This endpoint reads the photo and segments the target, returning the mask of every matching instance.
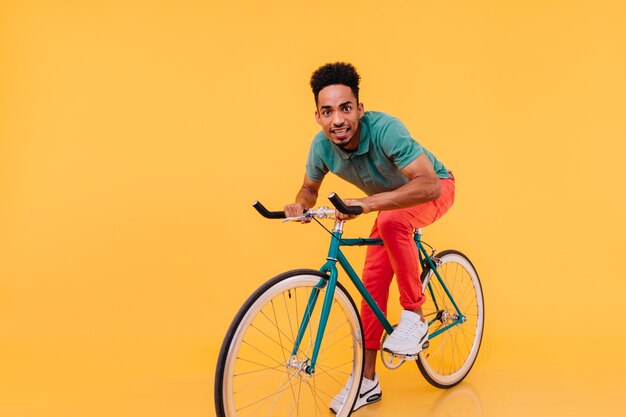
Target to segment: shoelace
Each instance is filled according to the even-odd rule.
[[[348,390],[348,386],[351,384],[352,380],[352,378],[351,377],[341,390],[339,395],[343,397],[343,398],[347,397]]]
[[[369,382],[364,379],[362,382],[361,391],[365,389],[370,389],[369,385],[373,386],[375,385],[375,381],[373,381]],[[343,397],[343,398],[347,397],[348,389],[349,384],[350,386],[351,378],[348,383],[343,387],[339,395]]]
[[[409,337],[413,334],[417,332],[421,325],[419,322],[413,322],[415,323],[411,323],[397,326],[393,333],[396,336],[404,339]]]

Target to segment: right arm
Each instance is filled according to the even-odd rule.
[[[303,184],[296,196],[295,203],[291,204],[285,205],[284,210],[287,217],[296,217],[302,214],[306,210],[311,208],[315,205],[322,182],[323,181],[315,181],[311,179],[305,174]]]

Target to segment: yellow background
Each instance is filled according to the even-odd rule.
[[[626,4],[622,1],[393,1],[381,2],[221,1],[1,1],[0,5],[0,416],[213,416],[212,388],[216,357],[228,324],[245,298],[263,281],[289,268],[321,266],[328,237],[320,228],[264,221],[249,206],[257,198],[273,209],[291,201],[301,182],[309,141],[318,130],[308,81],[311,72],[326,61],[351,61],[362,75],[361,99],[367,108],[400,116],[415,137],[454,171],[457,178],[457,203],[441,222],[425,231],[425,239],[439,249],[456,248],[471,256],[483,280],[487,318],[483,349],[465,387],[482,401],[480,415],[619,415],[624,409],[625,350],[623,239],[626,232],[623,166],[626,135]],[[432,415],[443,394],[424,384],[416,369],[407,366],[396,374],[383,373],[387,399],[361,414]],[[320,195],[335,191],[345,197],[359,197],[358,190],[329,177]],[[374,217],[367,216],[348,224],[349,235],[366,234]],[[362,251],[349,251],[360,271]]]

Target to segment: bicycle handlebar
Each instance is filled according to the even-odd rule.
[[[343,200],[335,193],[331,193],[328,197],[331,202],[335,207],[339,211],[345,214],[353,215],[357,215],[362,214],[362,207],[358,206],[347,206]],[[270,211],[258,201],[253,202],[253,207],[264,217],[270,219],[285,219],[286,217],[284,211]]]
[[[337,194],[333,192],[328,197],[331,202],[335,207],[339,211],[342,213],[352,215],[358,215],[362,214],[363,209],[359,206],[347,206],[341,198]]]
[[[253,207],[264,217],[270,219],[285,219],[286,217],[284,211],[270,211],[265,208],[258,200],[253,203]]]

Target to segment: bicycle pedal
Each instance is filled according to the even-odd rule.
[[[405,361],[413,361],[418,359],[419,355],[417,354],[409,354],[407,355],[398,355],[398,357],[400,357]]]
[[[400,361],[413,360],[417,359],[418,355],[416,354],[400,354],[392,352],[384,348],[384,352],[388,354],[392,359],[396,359]]]
[[[429,346],[429,342],[427,339],[422,345],[422,350],[419,352],[415,354],[399,354],[392,352],[391,351],[387,349],[383,349],[384,352],[388,354],[391,358],[401,360],[399,361],[404,361],[417,360],[419,357],[419,353],[422,351],[426,350]]]

